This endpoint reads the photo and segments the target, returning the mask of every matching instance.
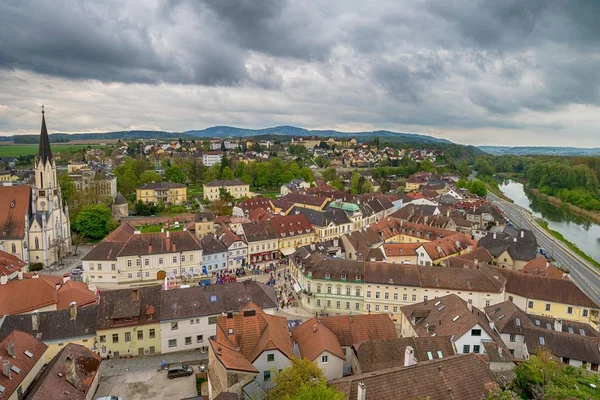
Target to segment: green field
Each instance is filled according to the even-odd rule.
[[[0,145],[0,157],[15,157],[29,155],[33,155],[37,153],[38,148],[38,144],[18,144],[14,145]],[[102,145],[71,144],[66,143],[64,144],[52,144],[51,146],[53,153],[59,153],[64,151],[75,152],[79,151],[89,146],[93,148],[104,148],[110,146]]]
[[[135,227],[141,231],[141,233],[160,233],[163,226],[162,224],[157,224],[155,225],[139,226]],[[184,224],[182,223],[179,228],[170,228],[169,231],[179,231],[183,230],[183,228]]]

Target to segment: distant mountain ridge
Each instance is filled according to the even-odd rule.
[[[225,126],[215,126],[200,130],[189,130],[182,133],[198,137],[218,137],[225,138],[229,137],[234,138],[244,137],[244,138],[264,135],[287,136],[295,137],[304,136],[335,137],[333,138],[346,137],[353,137],[359,139],[371,139],[377,137],[388,139],[399,139],[413,142],[453,144],[451,141],[426,135],[409,133],[403,133],[384,130],[357,132],[345,132],[333,130],[309,130],[292,126],[282,126],[259,129],[250,129]]]
[[[305,136],[316,136],[326,138],[330,137],[339,138],[343,137],[354,138],[362,141],[371,140],[376,137],[392,141],[402,141],[414,144],[454,144],[448,140],[420,134],[394,132],[385,130],[358,132],[345,132],[333,130],[312,130],[291,126],[282,126],[259,129],[251,129],[226,126],[215,126],[200,130],[190,130],[183,132],[176,132],[141,130],[121,131],[98,133],[75,133],[71,134],[61,133],[50,134],[51,142],[64,142],[78,140],[111,140],[166,139],[221,138],[244,138],[274,136],[296,137]],[[0,141],[10,141],[17,137],[24,142],[35,142],[34,135],[14,135],[0,137]]]
[[[566,147],[536,146],[519,146],[515,147],[501,146],[478,146],[478,148],[487,153],[494,155],[546,155],[569,156],[600,156],[600,148],[588,148]]]

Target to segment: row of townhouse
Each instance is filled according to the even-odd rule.
[[[210,339],[216,335],[216,322],[219,315],[236,312],[244,302],[252,301],[269,313],[273,313],[277,308],[276,295],[271,287],[257,282],[248,281],[219,285],[201,286],[164,290],[161,285],[104,291],[100,295],[95,323],[97,350],[101,357],[138,356],[159,353],[167,353],[186,350],[207,349]]]
[[[381,262],[347,260],[322,252],[303,251],[290,257],[291,269],[303,294],[301,298],[303,307],[308,311],[337,315],[367,313],[371,312],[391,314],[395,322],[400,324],[399,311],[402,306],[429,300],[449,294],[453,294],[481,309],[509,299],[529,313],[551,317],[563,318],[598,326],[598,306],[570,280],[524,274],[480,264],[472,268],[450,268]]]
[[[189,224],[193,231],[187,230],[187,226],[181,231],[168,231],[157,233],[142,233],[130,224],[125,222],[98,244],[82,259],[84,280],[95,284],[116,283],[134,283],[144,284],[171,279],[193,281],[226,270],[235,269],[251,264],[266,262],[279,259],[281,254],[287,255],[293,253],[297,248],[315,242],[314,230],[309,221],[302,215],[277,216],[265,221],[240,224],[236,234],[224,225],[214,233],[214,218],[208,213],[199,213],[194,223]]]

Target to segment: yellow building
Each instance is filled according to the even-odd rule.
[[[599,306],[593,301],[570,280],[565,278],[551,278],[497,268],[495,270],[507,278],[505,300],[511,301],[518,307],[530,314],[587,323],[598,329],[599,325]]]
[[[15,174],[11,171],[0,171],[0,182],[14,182],[19,180],[19,176]]]
[[[212,213],[208,212],[201,212],[195,215],[194,224],[195,233],[198,238],[201,238],[205,236],[210,233],[215,233],[214,224],[214,217]]]
[[[96,337],[100,357],[138,356],[159,353],[161,350],[159,317],[162,285],[158,285],[129,289],[102,291],[98,308]]]
[[[301,214],[296,214],[294,215],[280,216],[274,217],[269,220],[272,226],[278,241],[278,248],[283,255],[289,255],[295,252],[297,248],[315,242],[315,232],[307,217]]]
[[[84,162],[74,162],[68,164],[68,168],[67,172],[70,173],[78,171],[86,170],[90,170],[89,166]]]
[[[233,198],[252,197],[248,184],[240,180],[214,180],[203,185],[203,195],[206,200],[212,201],[220,199],[220,190],[223,189],[227,191]]]
[[[137,200],[150,204],[160,204],[158,203],[178,205],[183,204],[187,202],[187,188],[185,185],[171,182],[158,182],[148,184],[141,187],[137,188]]]
[[[74,305],[67,309],[58,310],[5,316],[0,331],[0,336],[6,336],[13,330],[18,330],[29,334],[40,339],[47,347],[46,356],[49,361],[69,343],[78,344],[96,352],[96,326],[97,304],[81,307]]]
[[[401,324],[399,309],[403,306],[421,302],[454,293],[465,301],[471,301],[474,306],[482,308],[503,301],[506,280],[492,268],[483,266],[479,269],[461,269],[405,265],[377,262],[364,262],[328,258],[318,253],[302,260],[290,259],[291,269],[295,272],[300,289],[306,290],[307,295],[302,297],[302,307],[309,312],[323,312],[332,315],[371,313],[382,313],[389,314],[396,324]]]

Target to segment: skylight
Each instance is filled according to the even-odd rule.
[[[435,306],[437,306],[442,302],[438,300],[434,305]]]
[[[215,295],[211,295],[210,297],[210,301],[212,302],[216,302],[217,300],[217,296]]]
[[[438,358],[443,358],[443,356],[442,351],[439,351],[438,349],[437,354]]]
[[[585,336],[585,330],[580,328],[579,330],[580,334],[580,335]]]
[[[445,307],[445,305],[443,305],[439,307],[438,310],[438,311],[442,311]]]
[[[536,319],[535,321],[535,325],[538,326],[540,326],[540,321]]]
[[[515,321],[516,326],[521,326],[521,323],[520,318],[516,318]]]
[[[31,352],[27,350],[24,353],[27,357],[32,358],[34,357],[34,354]]]
[[[454,322],[458,320],[460,316],[458,315],[456,316],[451,320]]]
[[[540,345],[545,346],[545,341],[544,337],[539,337],[539,341]]]
[[[17,374],[19,374],[21,371],[21,369],[14,365],[12,365],[10,369]]]
[[[433,359],[433,355],[431,351],[427,351],[427,354],[428,360],[432,360]]]

